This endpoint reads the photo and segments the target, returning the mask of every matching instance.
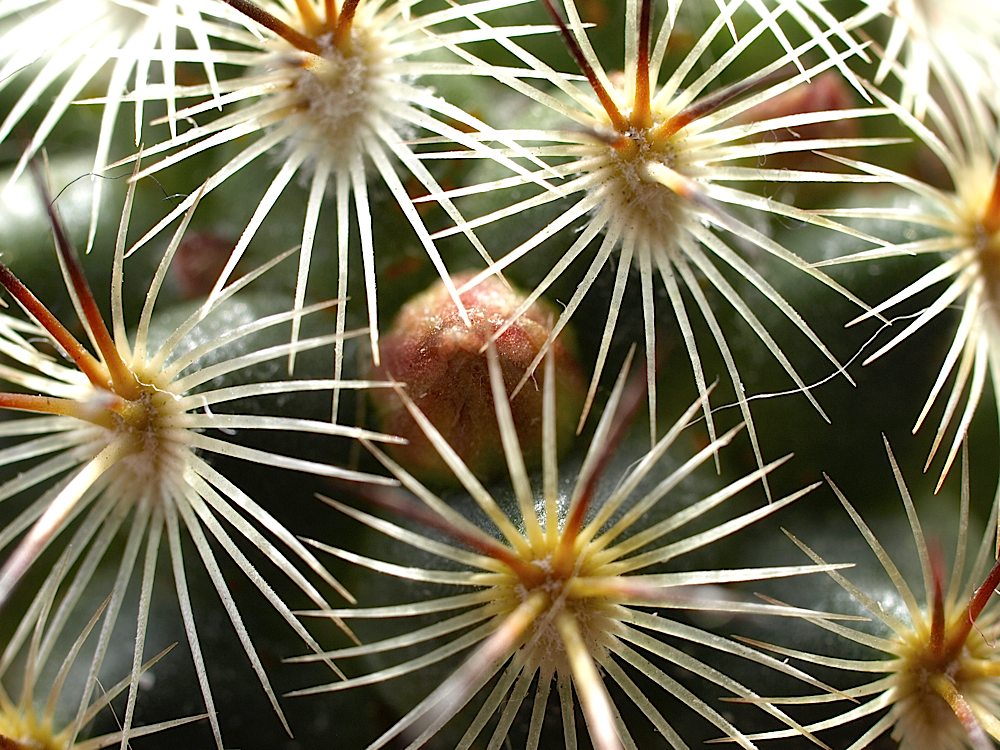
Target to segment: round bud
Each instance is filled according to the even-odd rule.
[[[485,479],[507,472],[488,372],[486,346],[525,300],[525,295],[494,276],[460,295],[470,322],[466,324],[444,285],[440,281],[405,304],[381,344],[381,363],[373,376],[404,382],[407,394],[477,477]],[[539,364],[516,395],[512,395],[548,338],[558,314],[551,304],[539,300],[494,340],[521,451],[529,467],[541,462],[544,364]],[[406,407],[405,403],[390,389],[370,391],[383,430],[407,438],[409,445],[393,446],[393,456],[404,468],[422,479],[440,483],[455,482],[454,476]],[[565,333],[551,345],[558,394],[557,405],[558,445],[567,447],[584,399],[585,382],[572,344]],[[456,276],[452,281],[460,289],[470,276]]]

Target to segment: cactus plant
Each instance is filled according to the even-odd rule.
[[[0,313],[0,747],[22,747],[3,713],[54,717],[31,696],[78,695],[52,747],[548,747],[685,747],[720,738],[744,747],[994,747],[998,741],[993,548],[998,478],[996,285],[1000,39],[994,2],[833,0],[0,0],[0,285],[19,308]],[[927,611],[905,585],[905,546],[880,528],[906,528],[917,545]],[[377,413],[405,414],[414,452],[383,449]],[[934,539],[959,528],[953,585],[943,587]],[[395,357],[397,348],[445,373],[434,394]],[[604,373],[636,346],[645,390]],[[984,531],[973,582],[961,581],[968,530],[982,521]],[[511,338],[532,340],[510,372],[496,354]],[[972,472],[960,503],[953,465],[965,444]],[[402,313],[403,344],[385,332],[410,297],[434,301]],[[941,668],[921,684],[904,660]],[[20,664],[28,664],[23,699],[10,699]],[[473,367],[448,380],[457,349]],[[438,347],[445,320],[462,346]],[[900,476],[924,502],[919,523]],[[177,642],[171,657],[148,664],[148,654]],[[430,478],[408,454],[437,461]],[[893,472],[884,470],[884,441],[894,445]],[[88,660],[74,658],[94,630]],[[866,613],[888,629],[872,634]]]

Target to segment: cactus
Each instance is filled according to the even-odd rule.
[[[999,742],[996,589],[998,332],[1000,16],[991,0],[457,0],[0,0],[0,282],[9,308],[0,313],[0,748],[169,747],[686,748],[711,739],[754,747],[993,748]],[[937,548],[956,548],[950,581]]]

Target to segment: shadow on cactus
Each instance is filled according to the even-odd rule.
[[[125,240],[135,187],[129,189],[114,256],[111,327],[107,326],[56,211],[44,192],[66,286],[94,352],[80,342],[6,266],[0,265],[0,283],[32,320],[0,315],[0,376],[7,387],[22,390],[0,393],[1,409],[37,415],[0,422],[0,436],[10,444],[0,452],[0,465],[22,470],[0,486],[0,502],[42,490],[0,533],[0,550],[13,547],[0,568],[0,606],[50,546],[62,539],[65,544],[57,563],[48,569],[43,590],[68,585],[63,607],[73,607],[117,536],[126,536],[113,591],[88,678],[88,692],[95,683],[132,577],[138,570],[142,585],[124,731],[130,730],[160,547],[166,544],[186,633],[217,745],[222,746],[221,732],[192,609],[181,539],[189,535],[258,679],[283,723],[282,713],[212,546],[218,545],[302,641],[317,652],[320,647],[236,542],[244,541],[317,606],[331,606],[306,575],[311,573],[349,599],[349,595],[286,527],[205,459],[214,454],[278,468],[355,481],[389,483],[393,480],[246,446],[224,436],[243,430],[379,440],[398,440],[365,430],[287,416],[215,411],[232,403],[245,410],[245,398],[369,387],[368,381],[301,380],[255,381],[253,367],[299,352],[330,346],[341,338],[338,333],[226,354],[297,317],[331,307],[332,302],[247,320],[226,310],[236,294],[268,272],[281,258],[233,282],[158,341],[153,326],[154,308],[168,268],[192,213],[187,214],[172,239],[153,278],[133,337],[126,334],[122,297]],[[23,644],[45,603],[40,593],[25,613],[11,642]],[[250,382],[234,384],[224,381],[240,373]]]

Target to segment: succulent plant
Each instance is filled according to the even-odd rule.
[[[57,748],[129,747],[686,747],[716,739],[746,747],[994,747],[998,743],[995,588],[998,362],[1000,26],[993,0],[130,0],[0,0],[0,287],[17,304],[0,315],[0,748],[25,745],[4,716],[34,716]],[[924,596],[911,591],[905,560],[886,527],[915,542]],[[958,528],[952,584],[945,585],[934,537]],[[604,372],[634,350],[643,364],[633,386]],[[45,694],[73,697],[68,716],[50,711]],[[964,548],[977,523],[985,527],[974,554]],[[950,471],[966,445],[965,482]],[[169,660],[148,656],[176,642]],[[933,419],[933,435],[910,434]]]

